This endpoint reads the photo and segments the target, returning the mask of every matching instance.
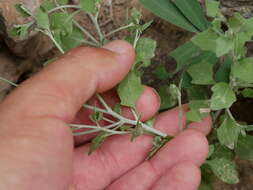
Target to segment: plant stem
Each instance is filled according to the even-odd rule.
[[[99,12],[97,12],[95,16],[89,13],[88,14],[88,15],[93,23],[95,27],[100,39],[100,40],[101,45],[104,39],[104,37],[102,33],[98,22],[98,18]]]
[[[97,45],[95,46],[99,46],[100,44],[86,29],[80,25],[77,21],[73,20],[74,25],[78,28],[89,38]]]
[[[132,23],[128,24],[130,25],[123,26],[112,31],[107,34],[105,34],[105,37],[107,37],[116,33],[120,31],[128,28],[132,26],[134,26],[134,24]]]
[[[236,121],[231,112],[229,109],[226,109],[226,111],[231,119],[235,121]]]
[[[0,77],[0,80],[9,84],[13,86],[18,87],[18,85],[14,83],[9,80],[6,79],[2,77]]]
[[[41,31],[48,36],[53,42],[58,49],[63,55],[65,52],[58,42],[57,42],[50,31]]]
[[[146,130],[146,131],[162,137],[167,137],[168,135],[156,129],[149,126],[144,123],[137,121],[128,119],[118,114],[110,109],[108,110],[98,108],[93,106],[87,105],[86,104],[82,106],[88,109],[95,110],[96,110],[96,111],[108,114],[114,117],[119,120],[122,124],[137,125],[138,123],[141,124],[142,128]]]
[[[61,10],[67,8],[69,8],[80,9],[81,7],[77,5],[60,5],[62,6],[58,6],[48,11],[48,14],[50,14],[56,11]]]

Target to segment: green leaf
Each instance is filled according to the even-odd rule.
[[[207,62],[203,61],[200,62],[195,64],[193,64],[189,67],[187,71],[190,75],[192,78],[192,83],[195,84],[205,85],[214,84],[215,82],[213,79],[213,65]]]
[[[88,154],[90,154],[94,152],[106,139],[109,135],[110,136],[111,135],[107,132],[103,132],[105,131],[101,132],[94,138],[93,139],[91,142],[90,148]]]
[[[217,130],[217,135],[221,145],[223,145],[229,148],[230,149],[234,149],[236,144],[237,144],[238,138],[241,131],[241,129],[239,125],[226,114],[221,125]]]
[[[242,97],[249,98],[253,98],[253,89],[249,88],[246,88],[240,93],[244,96]]]
[[[72,15],[70,15],[67,13],[57,12],[50,15],[51,26],[51,29],[56,30],[56,29],[60,31],[62,35],[68,35],[72,33],[73,28],[72,19]]]
[[[205,0],[205,3],[207,11],[207,16],[212,17],[216,17],[218,15],[219,11],[220,2],[219,2],[215,0]]]
[[[195,36],[193,37],[191,41],[197,46],[203,50],[211,51],[212,52],[216,53],[216,42],[218,38],[218,35],[211,30],[210,29],[203,32],[199,33]]]
[[[29,31],[29,29],[33,24],[33,22],[31,22],[26,24],[20,25],[14,25],[11,31],[10,30],[10,35],[12,36],[21,38],[21,39],[25,38]]]
[[[236,97],[234,92],[231,88],[227,83],[218,83],[212,87],[213,94],[211,98],[211,109],[214,110],[219,110],[223,109],[230,108],[235,101],[236,101]]]
[[[201,31],[203,31],[207,29],[209,25],[209,23],[205,17],[201,7],[200,6],[199,2],[196,0],[172,0],[175,4],[177,7],[190,22],[197,28]]]
[[[87,13],[96,13],[97,9],[97,4],[101,1],[99,0],[80,0],[80,3],[81,9]]]
[[[234,49],[234,44],[233,39],[232,41],[229,37],[223,36],[221,36],[217,38],[216,43],[216,56],[219,57],[223,56],[223,55],[227,54]]]
[[[221,145],[219,144],[221,143],[218,143],[214,144],[214,151],[210,158],[211,159],[222,158],[230,160],[233,160],[234,158],[234,152],[226,147]]]
[[[160,110],[168,109],[174,107],[178,102],[178,89],[176,85],[172,84],[170,85],[165,85],[161,86],[158,90],[158,93],[160,97],[161,101]]]
[[[194,114],[199,117],[199,120],[198,121],[196,120],[195,122],[199,122],[205,117],[208,116],[211,110],[210,109],[210,101],[208,100],[191,100],[189,103],[189,105],[190,111],[194,112],[191,114]],[[194,121],[192,119],[193,123]]]
[[[200,54],[200,50],[198,46],[194,45],[192,42],[188,42],[183,45],[178,47],[178,48],[168,54],[171,56],[177,61],[177,68],[176,70],[177,72],[182,69],[187,65],[189,64],[188,61],[194,57],[198,56]]]
[[[201,122],[202,120],[202,118],[200,112],[196,110],[191,110],[187,112],[186,115],[187,121],[194,122]]]
[[[16,4],[15,7],[18,12],[24,17],[28,17],[33,15],[32,14],[23,4]]]
[[[238,140],[238,143],[235,150],[237,155],[242,159],[244,160],[248,160],[253,161],[253,136],[247,135],[245,137],[241,135]]]
[[[119,95],[121,101],[121,105],[122,105],[135,108],[136,102],[138,100],[144,89],[143,85],[141,83],[140,77],[136,76],[136,75],[132,70],[127,76],[120,84],[117,89],[117,91]]]
[[[82,44],[84,44],[83,38],[83,34],[78,28],[74,27],[72,33],[70,35],[64,36],[61,35],[60,38],[61,44],[64,50],[67,51],[68,51],[81,45]]]
[[[197,32],[198,30],[194,27],[192,23],[190,23],[187,19],[175,5],[169,0],[139,0],[144,6],[144,7],[148,9],[155,14],[160,17],[166,20],[167,21],[172,23],[191,32]]]
[[[166,68],[164,67],[166,66],[160,66],[156,68],[153,72],[153,73],[155,76],[157,78],[161,80],[165,80],[171,77],[171,74],[167,72]]]
[[[224,182],[230,184],[235,184],[239,182],[238,174],[235,168],[235,166],[234,162],[231,161],[223,158],[217,158],[215,159],[206,161],[206,162],[211,168],[215,175]]]
[[[233,62],[232,58],[228,56],[225,59],[223,64],[221,64],[218,70],[215,75],[215,80],[218,82],[222,82],[229,83],[230,78],[231,66]]]
[[[50,24],[48,14],[44,12],[41,8],[37,8],[35,15],[36,21],[39,28],[46,30],[50,30]]]
[[[252,83],[253,83],[253,58],[246,58],[244,59],[238,63],[233,65],[232,70],[234,78],[235,77],[245,82]]]
[[[49,1],[50,0],[43,0],[42,5],[41,3],[41,8],[42,8],[46,11],[50,11],[52,9],[56,7],[56,5],[54,3]]]
[[[140,38],[138,41],[136,48],[136,55],[137,61],[143,61],[148,60],[154,57],[155,56],[155,52],[157,44],[156,41],[149,38]]]

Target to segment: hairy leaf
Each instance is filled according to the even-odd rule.
[[[138,100],[144,89],[144,87],[142,86],[140,78],[139,78],[133,71],[129,73],[126,78],[122,81],[117,89],[117,91],[119,95],[121,101],[121,105],[122,105],[135,108],[136,102]]]
[[[219,110],[231,107],[232,104],[236,101],[236,97],[234,92],[231,88],[227,83],[218,83],[212,87],[213,94],[211,98],[211,109],[214,110]]]

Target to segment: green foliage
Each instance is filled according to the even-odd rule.
[[[211,17],[215,17],[219,15],[218,14],[220,10],[219,11],[220,2],[219,2],[215,0],[205,0],[205,3],[207,11],[207,16]]]
[[[235,101],[236,101],[236,97],[235,93],[227,83],[216,83],[212,88],[213,94],[211,98],[211,109],[214,110],[219,110],[223,109],[230,108]]]
[[[209,26],[208,22],[204,16],[199,4],[198,4],[197,0],[172,0],[174,1],[168,0],[139,0],[144,6],[152,12],[164,19],[174,24],[187,30],[192,32],[196,32],[204,30],[208,28]]]
[[[252,150],[253,144],[253,136],[248,135],[244,136],[240,135],[240,137],[239,137],[237,145],[235,150],[237,155],[242,159],[244,160],[248,160],[253,161],[253,148]]]
[[[225,114],[225,115],[223,118],[222,124],[220,126],[217,130],[217,135],[221,145],[223,145],[231,149],[234,149],[238,139],[239,135],[241,131],[241,127],[232,119],[228,116],[230,115]]]
[[[122,81],[117,89],[117,91],[119,95],[121,101],[121,105],[127,106],[130,107],[135,108],[136,102],[142,93],[144,89],[144,88],[141,83],[140,79],[134,72],[130,72],[126,78]]]
[[[235,168],[235,164],[231,161],[227,159],[221,158],[217,158],[212,160],[206,161],[206,162],[210,167],[216,176],[224,182],[230,184],[235,184],[239,182],[238,174]]]
[[[165,85],[161,86],[158,90],[158,92],[160,96],[161,102],[160,109],[163,110],[171,108],[175,106],[178,102],[178,89],[176,85],[172,84],[170,85]]]

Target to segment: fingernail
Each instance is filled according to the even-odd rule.
[[[102,47],[104,48],[119,54],[123,54],[128,52],[134,48],[127,42],[122,40],[117,40],[112,42],[111,42],[107,44],[104,46]]]

